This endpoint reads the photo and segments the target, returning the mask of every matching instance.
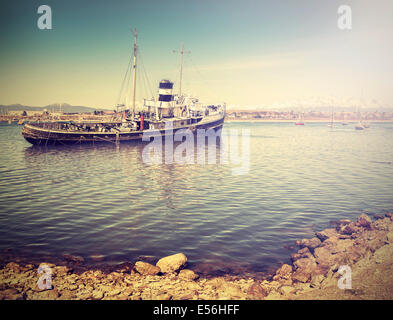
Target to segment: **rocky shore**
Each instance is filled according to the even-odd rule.
[[[45,263],[38,265],[9,262],[0,269],[0,299],[55,300],[53,299],[69,300],[73,299],[80,300],[178,300],[249,299],[253,300],[292,299],[393,299],[393,214],[388,213],[384,216],[376,215],[373,222],[369,216],[363,214],[354,222],[347,220],[341,220],[335,223],[334,227],[316,233],[314,238],[297,241],[298,251],[291,256],[292,264],[284,264],[270,277],[264,280],[256,280],[251,277],[243,278],[220,277],[208,278],[201,277],[193,271],[187,268],[187,257],[181,253],[162,258],[154,265],[141,260],[132,265],[126,264],[112,271],[93,269],[79,269],[68,266]],[[343,274],[339,268],[344,265],[350,267],[352,283],[351,288],[340,289],[338,283]],[[49,271],[50,275],[49,280],[42,280],[44,275]],[[74,262],[78,265],[78,256]]]

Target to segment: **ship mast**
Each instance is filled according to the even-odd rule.
[[[181,93],[182,77],[183,60],[184,47],[184,43],[182,41],[181,45],[180,56],[180,74],[179,91],[179,97],[181,97]]]
[[[133,58],[133,71],[132,76],[133,80],[132,97],[132,105],[133,111],[132,109],[133,115],[134,117],[135,113],[135,105],[136,87],[136,66],[137,48],[137,30],[135,27],[134,32],[134,39]]]
[[[182,41],[180,51],[180,73],[179,90],[179,97],[181,97],[182,89],[182,80],[183,62],[183,54],[186,53],[191,53],[191,51],[184,51],[184,44]],[[174,54],[175,53],[179,52],[177,50],[173,50]]]

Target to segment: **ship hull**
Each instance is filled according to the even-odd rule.
[[[47,129],[36,126],[33,124],[26,124],[22,130],[22,134],[28,142],[34,145],[46,145],[69,144],[101,143],[114,143],[150,141],[143,139],[144,135],[148,133],[149,136],[154,136],[159,135],[163,136],[168,135],[172,135],[178,131],[188,129],[195,133],[199,129],[211,129],[218,130],[222,128],[224,121],[224,115],[223,117],[209,121],[204,121],[183,127],[175,128],[172,130],[147,130],[127,132],[74,132]]]

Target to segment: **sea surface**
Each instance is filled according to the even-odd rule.
[[[10,249],[20,256],[46,257],[67,254],[82,256],[88,264],[96,264],[90,255],[101,255],[104,263],[114,264],[141,259],[156,260],[167,255],[182,252],[189,258],[190,266],[203,273],[216,272],[267,272],[288,261],[295,240],[313,236],[314,232],[330,226],[330,222],[341,219],[355,219],[360,213],[381,214],[393,210],[393,123],[373,123],[369,129],[356,131],[353,124],[342,126],[339,122],[333,130],[324,123],[308,123],[304,126],[296,126],[292,123],[233,122],[224,124],[230,138],[248,128],[250,135],[249,171],[234,175],[233,168],[239,165],[233,163],[199,164],[145,164],[142,159],[143,145],[137,144],[34,147],[24,140],[21,134],[22,126],[0,124],[0,250]]]

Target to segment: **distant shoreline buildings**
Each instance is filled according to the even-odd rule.
[[[304,111],[296,110],[240,109],[233,109],[227,108],[226,117],[226,121],[295,121],[300,118],[304,121],[323,121],[330,122],[331,120],[345,122],[350,122],[362,120],[373,121],[393,121],[393,108],[389,109],[385,108],[381,110],[364,109],[359,111],[361,112],[336,109],[338,111],[324,110],[306,110]],[[75,120],[80,118],[91,119],[96,119],[102,117],[111,117],[115,114],[114,110],[95,109],[90,107],[78,106],[73,106],[66,104],[57,104],[44,107],[32,107],[20,105],[12,105],[6,106],[0,105],[0,121],[32,120],[36,119],[43,120]]]
[[[359,119],[371,121],[386,121],[393,120],[393,110],[390,112],[367,111],[359,112],[337,112],[333,112],[311,111],[302,112],[294,111],[287,111],[255,110],[227,110],[227,120],[261,120],[259,121],[268,120],[270,121],[275,120],[279,120],[296,121],[300,114],[304,121],[331,121],[333,115],[334,121],[358,121]]]

